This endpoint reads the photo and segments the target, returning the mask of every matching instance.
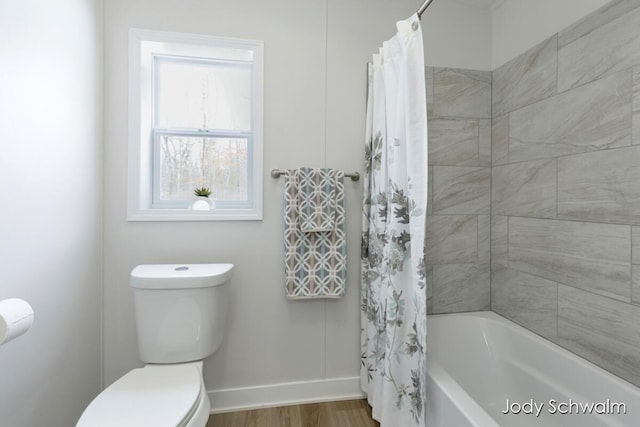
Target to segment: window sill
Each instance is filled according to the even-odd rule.
[[[258,221],[262,220],[262,213],[255,210],[234,210],[230,209],[206,211],[195,211],[184,209],[146,209],[129,212],[126,219],[131,222],[173,221]]]

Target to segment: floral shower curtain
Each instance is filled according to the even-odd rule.
[[[426,272],[424,258],[424,244],[427,198],[427,124],[422,35],[418,16],[414,16],[397,24],[398,33],[385,43],[369,65],[368,84],[366,139],[366,171],[364,179],[361,298],[361,385],[372,408],[373,416],[383,427],[425,426],[426,362]]]

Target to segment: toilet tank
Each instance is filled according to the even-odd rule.
[[[139,352],[140,360],[149,363],[180,363],[204,359],[214,353],[221,345],[225,329],[230,281],[233,270],[233,264],[157,264],[136,266],[131,272],[130,283],[133,290]]]

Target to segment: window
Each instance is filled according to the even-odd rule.
[[[128,220],[259,220],[262,216],[262,78],[263,46],[261,42],[134,29],[130,31],[130,116]],[[190,211],[189,206],[193,200],[193,190],[199,187],[209,187],[217,209],[210,211]]]

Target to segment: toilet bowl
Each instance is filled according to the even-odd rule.
[[[131,283],[134,293],[139,354],[141,359],[148,363],[144,368],[133,369],[99,394],[85,410],[78,422],[76,427],[203,427],[207,424],[210,408],[210,403],[202,376],[202,360],[215,352],[221,345],[225,324],[229,282],[233,269],[233,264],[190,264],[186,265],[145,265],[136,267],[131,274]]]
[[[143,368],[132,370],[103,391],[86,409],[77,424],[78,427],[140,427],[144,426],[199,427],[205,426],[209,417],[210,403],[202,378],[201,368],[202,362],[171,365],[148,365]]]

